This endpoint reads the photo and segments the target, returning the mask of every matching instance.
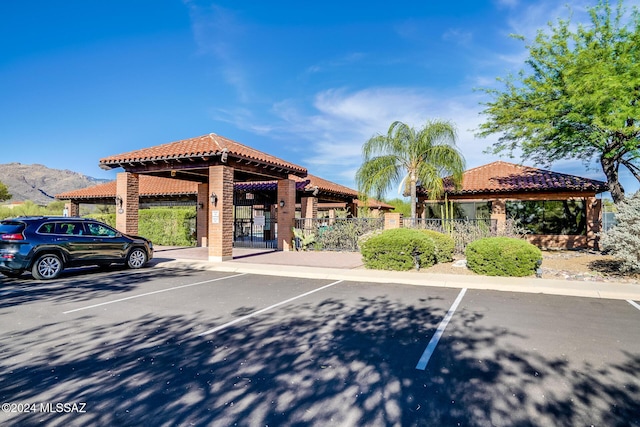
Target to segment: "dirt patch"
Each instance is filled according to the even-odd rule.
[[[604,255],[598,252],[586,251],[543,251],[542,278],[590,281],[622,282],[640,284],[640,274],[621,273],[620,268],[620,262],[608,255]],[[456,257],[454,262],[437,264],[427,269],[421,269],[422,272],[441,274],[452,274],[477,275],[465,266],[456,266],[462,264],[463,257]]]

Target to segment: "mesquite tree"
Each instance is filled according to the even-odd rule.
[[[638,160],[640,153],[640,25],[640,15],[635,7],[628,17],[620,0],[614,13],[608,1],[603,0],[590,10],[591,24],[572,26],[570,20],[560,20],[555,24],[549,24],[549,32],[539,31],[534,41],[527,46],[529,57],[526,61],[528,67],[516,76],[510,75],[500,80],[504,85],[503,89],[483,89],[493,100],[483,104],[487,120],[478,128],[477,136],[500,135],[499,140],[488,150],[493,153],[521,151],[522,156],[544,165],[567,158],[579,159],[589,166],[598,161],[606,177],[612,197],[616,203],[624,199],[624,190],[619,181],[620,166],[627,168],[640,182]]]

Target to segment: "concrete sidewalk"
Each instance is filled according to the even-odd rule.
[[[477,289],[516,292],[640,301],[640,285],[624,283],[608,282],[574,281],[558,279],[520,278],[443,274],[436,274],[417,271],[401,272],[365,269],[359,253],[345,252],[290,252],[234,248],[234,260],[222,262],[209,262],[207,248],[181,248],[160,246],[155,248],[154,258],[150,264],[162,267],[202,269],[216,271],[297,277],[331,280],[361,281],[379,283],[394,283],[424,286]]]

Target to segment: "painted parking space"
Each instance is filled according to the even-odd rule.
[[[492,292],[439,288],[198,271],[187,272],[168,269],[154,277],[154,269],[116,278],[113,274],[78,276],[59,284],[48,284],[42,297],[18,286],[13,300],[0,304],[2,359],[0,395],[4,401],[86,403],[85,413],[38,413],[36,418],[50,424],[75,424],[258,425],[511,425],[539,419],[554,425],[582,424],[592,419],[598,425],[616,425],[622,420],[633,426],[634,392],[640,385],[628,373],[637,372],[639,339],[632,326],[640,320],[640,312],[627,302]],[[33,423],[33,413],[2,414],[2,421]],[[415,367],[440,329],[440,336],[423,371]]]
[[[640,312],[625,301],[606,300],[530,294],[520,295],[507,293],[469,290],[460,305],[425,372],[428,378],[427,386],[437,398],[429,401],[431,408],[450,408],[446,423],[469,425],[523,425],[535,421],[535,425],[639,425],[640,403],[636,397],[640,386],[637,370],[640,366]]]

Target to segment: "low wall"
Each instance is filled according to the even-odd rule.
[[[526,238],[529,242],[542,249],[581,249],[592,248],[593,244],[590,246],[586,236],[582,235],[527,235]]]

